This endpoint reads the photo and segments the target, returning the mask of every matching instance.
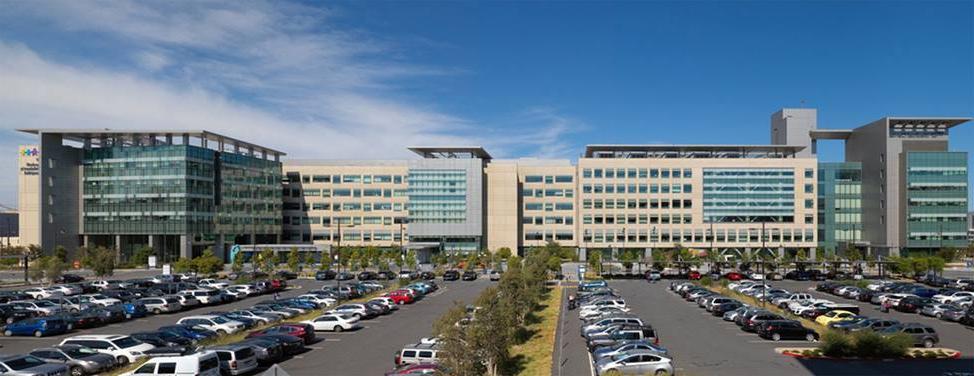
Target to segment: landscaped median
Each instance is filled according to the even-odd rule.
[[[961,356],[960,351],[947,348],[914,348],[912,338],[901,333],[886,336],[873,331],[861,331],[850,334],[829,328],[818,323],[796,315],[789,311],[765,302],[763,308],[787,318],[799,321],[806,327],[815,330],[820,336],[820,341],[817,347],[784,347],[774,349],[777,353],[798,358],[807,359],[856,360],[881,359],[955,359]],[[758,307],[762,307],[762,302],[752,297],[737,292],[728,288],[724,285],[709,285],[704,281],[698,284],[720,295],[731,297],[747,304]]]
[[[511,349],[511,353],[523,356],[523,366],[518,375],[551,375],[551,371],[557,329],[562,303],[563,287],[555,286],[549,289],[547,296],[541,303],[544,308],[537,313],[537,320],[527,325],[527,331],[536,334],[524,343],[513,345]]]
[[[306,313],[274,323],[258,325],[251,329],[232,334],[220,336],[200,342],[201,347],[226,345],[238,342],[244,340],[249,333],[282,324],[297,323],[304,321],[313,319],[321,315],[330,308],[325,308],[312,310]],[[342,302],[342,304],[349,303],[361,303],[400,288],[396,286],[391,286],[368,294],[362,297]],[[108,376],[116,376],[121,375],[136,369],[148,360],[136,362],[104,374]]]

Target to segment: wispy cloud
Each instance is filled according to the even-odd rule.
[[[517,153],[527,157],[542,158],[565,158],[569,159],[577,156],[578,146],[571,142],[570,135],[588,130],[588,125],[580,120],[564,114],[554,107],[543,106],[529,108],[517,114],[502,127],[492,132],[493,147],[503,154]]]

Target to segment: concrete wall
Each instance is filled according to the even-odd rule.
[[[492,162],[484,169],[487,182],[487,223],[486,246],[491,251],[495,251],[501,248],[506,247],[517,253],[520,245],[521,224],[520,219],[520,188],[518,182],[518,166],[516,162]]]
[[[797,157],[811,157],[816,153],[809,132],[817,128],[817,109],[789,109],[785,108],[771,115],[771,145],[778,145],[805,146],[807,147],[798,153]]]
[[[82,149],[62,145],[63,141],[61,134],[52,134],[40,133],[41,142],[40,153],[41,158],[40,179],[40,219],[43,223],[40,234],[40,245],[46,251],[52,251],[58,244],[70,250],[74,250],[80,245],[79,240],[81,216],[80,210],[81,182],[81,169]]]

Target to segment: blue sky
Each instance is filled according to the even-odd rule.
[[[122,1],[100,2],[35,1],[6,3],[0,19],[0,146],[6,151],[32,139],[11,129],[37,127],[205,128],[282,149],[299,158],[407,158],[406,145],[481,144],[500,157],[576,158],[587,143],[768,143],[769,114],[783,107],[817,107],[820,128],[851,128],[885,116],[974,116],[974,5],[970,2],[500,2],[190,2]],[[952,150],[974,151],[974,122],[952,131]],[[16,180],[0,180],[0,204],[16,205]],[[0,164],[2,176],[14,176],[16,153],[8,152]],[[836,143],[823,148],[823,161],[842,158]]]

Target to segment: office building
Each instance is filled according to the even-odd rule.
[[[862,231],[862,171],[861,164],[857,162],[839,162],[835,163],[818,163],[818,233],[819,247],[828,254],[842,255],[848,246],[865,246],[860,242],[863,238]]]
[[[491,157],[484,149],[477,147],[455,147],[437,148],[415,147],[410,149],[422,158],[411,160],[359,161],[325,160],[289,160],[284,163],[285,184],[283,241],[293,243],[312,243],[360,247],[406,247],[417,250],[421,260],[428,260],[432,250],[455,252],[479,252],[484,246],[485,222],[485,189],[484,168]]]
[[[845,161],[859,163],[862,171],[862,241],[870,255],[900,256],[914,252],[929,253],[943,247],[961,247],[966,245],[964,222],[968,205],[967,153],[948,151],[948,136],[951,128],[967,122],[971,118],[917,117],[886,117],[854,129],[816,129],[817,122],[803,121],[790,122],[781,120],[779,125],[786,128],[794,126],[797,132],[788,131],[788,141],[816,152],[818,140],[842,140],[845,146]],[[785,109],[771,117],[774,124],[776,117],[785,118],[795,112],[810,116],[809,109]],[[773,137],[773,143],[782,142],[780,138]],[[824,229],[830,233],[836,229]]]
[[[38,244],[47,252],[60,245],[72,251],[80,246],[105,246],[120,250],[122,257],[143,246],[152,246],[164,262],[198,255],[206,248],[212,248],[218,256],[224,258],[228,244],[278,243],[281,232],[281,152],[206,131],[124,131],[101,129],[79,130],[30,129],[21,131],[38,135],[39,145],[22,147],[20,166],[20,227],[24,233],[22,244]]]
[[[974,244],[974,212],[969,212],[967,216],[968,232],[968,240],[969,244]]]

